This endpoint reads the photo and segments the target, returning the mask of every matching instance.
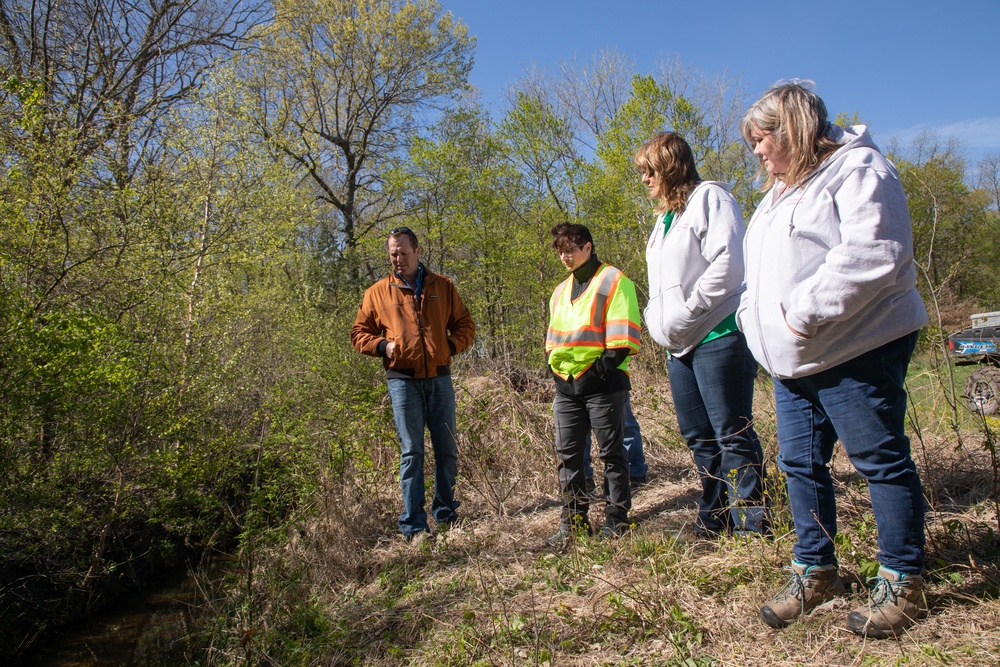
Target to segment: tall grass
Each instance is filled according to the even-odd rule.
[[[759,378],[755,403],[757,426],[769,463],[776,532],[773,540],[722,537],[711,542],[692,537],[697,477],[677,428],[665,375],[655,361],[634,370],[632,401],[645,438],[651,478],[633,500],[634,531],[614,542],[581,538],[563,551],[544,546],[559,517],[552,441],[550,382],[537,372],[508,367],[462,368],[458,377],[462,530],[442,531],[419,547],[405,542],[394,531],[398,509],[397,448],[386,401],[374,390],[348,412],[366,414],[349,449],[366,452],[364,460],[320,473],[315,498],[267,534],[248,535],[226,585],[210,605],[214,622],[207,627],[205,665],[817,665],[1000,665],[1000,543],[997,538],[996,459],[993,420],[982,420],[938,394],[950,383],[931,353],[923,351],[914,363],[907,383],[912,398],[910,431],[927,498],[929,616],[898,641],[871,642],[845,631],[845,614],[864,597],[834,601],[785,631],[768,630],[757,618],[757,608],[781,583],[794,539],[782,482],[773,463],[777,452],[770,382]],[[838,557],[858,581],[873,569],[877,534],[866,489],[841,451],[832,463],[839,499]]]

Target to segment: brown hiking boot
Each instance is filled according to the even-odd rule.
[[[884,566],[880,566],[877,576],[869,579],[870,598],[867,605],[851,612],[848,616],[848,628],[857,634],[878,639],[896,637],[917,620],[926,615],[927,608],[923,592],[923,577],[916,574],[904,574]]]
[[[836,565],[809,566],[793,560],[790,567],[783,569],[790,574],[788,581],[768,603],[760,609],[761,619],[769,626],[775,628],[783,628],[820,605],[838,596],[843,596],[847,594],[846,588],[840,576]]]

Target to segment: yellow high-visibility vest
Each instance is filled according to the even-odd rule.
[[[615,267],[602,262],[586,289],[574,302],[572,295],[573,275],[555,288],[549,304],[550,321],[546,337],[546,348],[550,368],[563,379],[578,377],[600,358],[606,349],[629,348],[630,353],[618,368],[627,372],[629,357],[638,351],[640,344],[640,319],[634,283]]]

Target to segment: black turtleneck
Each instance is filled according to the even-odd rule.
[[[573,284],[571,294],[571,299],[576,300],[587,288],[591,280],[597,271],[601,264],[596,255],[596,253],[592,253],[589,259],[582,265],[573,271]]]

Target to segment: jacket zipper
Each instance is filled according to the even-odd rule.
[[[418,305],[415,291],[409,285],[405,283],[399,288],[409,290],[410,294],[410,298],[416,315],[420,344],[424,366],[424,378],[429,378],[429,358],[425,340],[421,309]]]
[[[768,220],[768,225],[761,230],[761,240],[758,245],[758,250],[756,253],[758,261],[757,267],[757,274],[758,278],[755,287],[755,324],[758,334],[758,338],[768,372],[773,376],[774,375],[773,364],[771,363],[761,325],[760,295],[762,256],[761,250],[764,245],[765,237],[767,232],[770,228],[770,220]]]
[[[421,304],[417,299],[416,293],[413,292],[412,297],[416,314],[424,365],[424,378],[430,378],[429,367],[429,359],[425,339],[423,322],[422,321],[422,308]]]

